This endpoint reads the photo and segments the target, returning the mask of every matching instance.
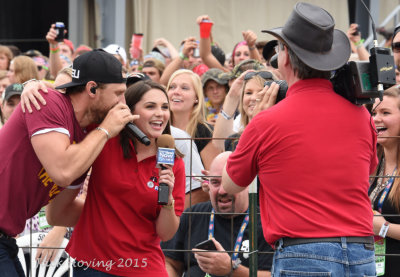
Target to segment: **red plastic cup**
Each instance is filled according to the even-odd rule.
[[[143,34],[139,33],[134,33],[132,36],[131,47],[130,51],[131,53],[131,57],[134,59],[138,59],[140,55],[140,51],[142,48],[142,44]]]
[[[208,20],[204,20],[200,22],[200,37],[203,38],[208,38],[210,37],[211,29],[214,23]]]
[[[132,43],[135,48],[137,48],[141,49],[142,44],[143,34],[141,33],[134,33],[132,36]]]

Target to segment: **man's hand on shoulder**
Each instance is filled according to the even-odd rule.
[[[25,108],[27,109],[29,113],[32,113],[32,109],[31,104],[33,104],[36,109],[40,111],[41,108],[37,100],[43,105],[47,105],[45,100],[39,92],[39,90],[41,90],[46,93],[48,92],[47,88],[44,82],[33,79],[29,81],[24,83],[24,88],[22,93],[21,96],[20,104],[23,112],[25,113]]]

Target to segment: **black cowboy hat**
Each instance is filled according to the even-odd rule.
[[[335,22],[332,16],[324,9],[308,3],[297,3],[294,8],[284,27],[277,28],[262,31],[270,34],[276,37],[283,42],[297,55],[299,59],[311,68],[322,71],[329,71],[337,69],[344,65],[349,59],[351,52],[350,43],[345,33],[334,28]]]

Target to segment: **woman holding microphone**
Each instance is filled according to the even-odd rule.
[[[130,107],[133,114],[141,116],[134,123],[150,140],[150,145],[146,146],[135,139],[131,140],[126,132],[122,131],[119,136],[109,140],[92,166],[92,171],[85,203],[83,209],[74,209],[65,197],[57,199],[50,204],[48,217],[52,218],[54,223],[61,225],[72,222],[71,218],[78,219],[69,244],[66,250],[75,260],[74,276],[167,276],[164,257],[160,247],[160,241],[166,241],[173,237],[179,225],[179,217],[183,210],[185,191],[185,171],[183,162],[178,151],[173,166],[166,164],[163,170],[156,167],[157,139],[163,134],[170,133],[169,122],[170,114],[168,97],[163,87],[151,81],[139,81],[127,89],[125,94],[126,104]],[[158,189],[160,183],[166,183],[169,188],[168,203],[164,205],[157,205]]]

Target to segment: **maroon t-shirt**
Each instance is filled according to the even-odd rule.
[[[47,105],[43,106],[40,111],[33,109],[32,113],[23,113],[19,105],[10,118],[0,131],[0,226],[0,230],[9,235],[14,236],[22,232],[25,226],[25,221],[33,216],[44,206],[60,192],[62,188],[55,184],[42,166],[34,151],[31,142],[32,135],[54,131],[64,133],[69,136],[71,143],[78,143],[84,138],[85,134],[75,118],[74,111],[69,96],[60,93],[56,91],[49,90],[48,94],[42,93],[43,97],[46,99]],[[83,182],[85,176],[82,176],[71,185],[76,185]]]
[[[272,246],[276,240],[284,237],[307,238],[350,236],[373,236],[372,225],[373,214],[368,196],[369,176],[377,166],[376,145],[376,135],[370,115],[364,107],[356,106],[334,92],[331,83],[327,80],[317,79],[299,80],[290,87],[284,100],[267,110],[259,113],[246,128],[234,153],[229,157],[226,169],[233,182],[240,186],[246,186],[258,175],[261,185],[259,191],[262,223],[265,238]]]

